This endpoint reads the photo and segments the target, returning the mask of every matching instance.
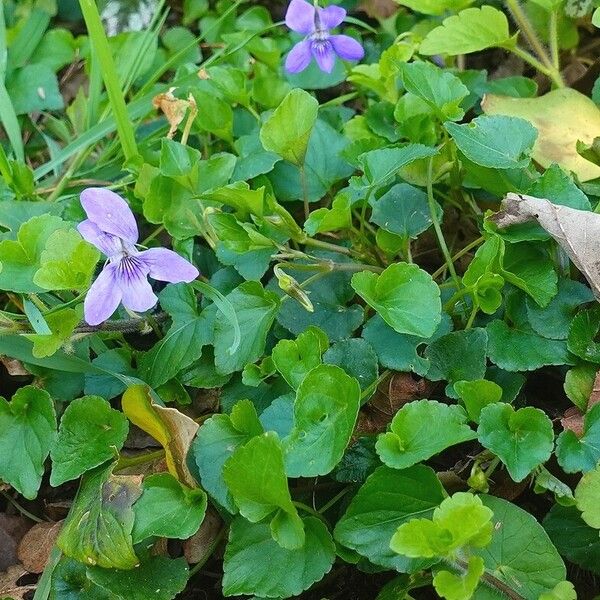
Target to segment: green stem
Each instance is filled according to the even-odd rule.
[[[343,254],[350,256],[353,254],[352,250],[343,246],[336,245],[320,240],[313,238],[307,237],[300,242],[306,246],[310,246]]]
[[[292,501],[293,505],[297,508],[311,515],[316,517],[326,524],[328,523],[324,516],[319,512],[315,510],[311,507],[301,502],[297,501]]]
[[[131,121],[128,116],[126,104],[119,81],[114,61],[96,4],[93,0],[79,0],[81,9],[92,44],[99,62],[102,66],[102,75],[115,120],[119,138],[126,162],[131,160],[139,154]]]
[[[33,521],[37,523],[41,523],[45,522],[44,520],[30,512],[22,506],[7,493],[5,492],[0,492],[1,495],[10,503],[23,515]]]
[[[452,263],[454,263],[463,256],[479,245],[485,241],[485,238],[482,236],[470,243],[457,253],[451,258]],[[432,278],[435,279],[441,275],[446,269],[446,265],[445,264],[432,273]]]
[[[532,50],[536,53],[543,63],[548,67],[552,68],[552,63],[547,53],[546,49],[543,45],[530,21],[518,0],[506,0],[506,5],[513,17],[519,29],[523,34]]]
[[[326,512],[340,500],[350,491],[353,489],[353,486],[348,486],[343,489],[319,509],[319,513],[323,514]]]
[[[558,42],[558,26],[557,11],[553,9],[550,13],[549,22],[549,37],[551,58],[553,67],[557,72],[560,72],[560,58]]]
[[[302,188],[304,213],[305,220],[308,219],[310,212],[310,208],[309,203],[307,186],[306,179],[306,174],[304,164],[300,165],[300,175]]]
[[[121,456],[116,464],[114,471],[119,471],[131,467],[151,462],[162,459],[164,457],[165,453],[164,449],[141,454],[136,456],[128,457]]]
[[[449,251],[438,219],[437,208],[433,194],[433,160],[431,157],[428,162],[427,191],[430,215],[439,245],[445,260],[448,269],[458,288],[460,288],[460,281],[455,271],[451,256]]]
[[[378,388],[381,383],[391,375],[391,370],[385,370],[379,377],[364,390],[361,394],[361,401],[369,396],[372,392]]]
[[[551,67],[549,68],[545,66],[533,56],[531,54],[517,46],[506,48],[517,56],[518,56],[537,70],[551,79],[556,86],[560,88],[565,87],[565,85],[560,74]]]

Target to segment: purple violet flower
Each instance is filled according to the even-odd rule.
[[[313,57],[322,71],[329,73],[333,70],[336,55],[345,60],[360,60],[364,55],[364,51],[359,42],[346,35],[331,35],[330,30],[340,25],[346,16],[346,10],[338,6],[333,5],[323,8],[315,6],[304,0],[291,0],[286,13],[285,22],[290,29],[305,36],[304,40],[296,44],[287,56],[285,66],[287,71],[291,73],[299,73],[308,67]]]
[[[90,325],[97,325],[108,319],[121,303],[131,311],[142,312],[154,307],[158,300],[147,279],[148,276],[158,280],[174,283],[192,281],[200,274],[196,267],[173,251],[165,248],[156,248],[140,251],[136,248],[139,235],[134,215],[125,200],[110,190],[99,188],[87,188],[81,193],[80,200],[88,218],[78,225],[78,230],[84,239],[91,243],[108,257],[108,261],[88,291],[84,303],[84,320]]]

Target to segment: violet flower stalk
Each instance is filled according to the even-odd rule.
[[[297,43],[287,56],[285,66],[287,71],[291,73],[298,73],[307,68],[313,57],[322,71],[329,73],[333,70],[336,55],[342,59],[354,61],[362,59],[364,55],[364,50],[359,42],[346,35],[331,35],[330,30],[340,25],[346,17],[346,10],[341,7],[333,5],[323,8],[315,6],[304,0],[291,0],[285,18],[286,25],[292,30],[305,36],[304,40]]]
[[[158,300],[147,280],[148,276],[158,280],[174,283],[192,281],[200,274],[196,267],[173,251],[165,248],[153,248],[141,251],[136,248],[139,235],[137,225],[133,214],[126,201],[114,192],[100,188],[87,188],[81,193],[80,200],[88,218],[78,225],[78,230],[84,239],[91,243],[107,256],[108,261],[88,291],[84,303],[84,319],[90,325],[97,325],[108,319],[121,303],[130,311],[143,312],[155,306]]]

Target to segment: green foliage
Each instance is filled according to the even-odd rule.
[[[257,523],[272,515],[270,526],[273,539],[283,548],[290,550],[301,548],[305,541],[305,534],[303,524],[291,499],[286,479],[283,450],[280,442],[275,434],[268,432],[253,438],[242,446],[236,449],[223,465],[223,478],[241,514],[252,523]]]
[[[445,496],[443,489],[433,470],[423,465],[416,465],[404,470],[395,470],[384,466],[379,468],[370,476],[359,490],[335,527],[334,536],[337,542],[354,550],[375,564],[405,572],[413,572],[431,565],[434,561],[412,559],[404,555],[399,555],[391,551],[390,542],[398,527],[417,516],[423,517],[431,513],[442,502]]]
[[[443,24],[430,31],[423,41],[420,47],[420,52],[427,55],[442,54],[448,54],[455,55],[473,53],[493,46],[508,47],[514,44],[514,39],[510,37],[508,19],[504,13],[490,6],[485,5],[480,8],[467,8],[459,13],[444,20]]]
[[[286,469],[287,475],[293,477],[312,477],[329,473],[340,460],[353,432],[358,413],[361,395],[359,382],[354,378],[349,376],[339,367],[332,365],[319,365],[308,373],[298,388],[294,405],[294,417],[292,430],[284,442]]]
[[[171,475],[167,473],[162,473],[146,477],[143,483],[143,492],[134,505],[134,509],[136,516],[132,533],[134,544],[152,536],[170,538],[186,539],[195,534],[204,518],[207,505],[207,495],[202,489],[189,489],[181,484]]]
[[[600,273],[594,245],[599,233],[599,83],[567,76],[569,56],[591,66],[596,58],[588,39],[599,14],[590,0],[475,3],[470,0],[322,1],[319,8],[348,11],[335,30],[322,32],[309,3],[294,2],[316,34],[291,32],[280,21],[289,3],[187,0],[178,4],[151,0],[9,1],[0,3],[0,119],[4,133],[0,154],[0,351],[6,400],[0,398],[0,484],[4,509],[55,521],[57,505],[70,507],[35,595],[48,600],[162,600],[201,595],[263,598],[377,596],[377,600],[405,598],[566,600],[589,595],[590,574],[598,574],[600,423],[597,394]],[[343,53],[341,34],[365,48],[364,59],[351,61],[319,54],[314,44]],[[110,194],[81,192],[90,185],[121,195],[132,214],[110,211]],[[94,296],[108,308],[123,300],[102,324],[89,325]],[[183,276],[169,249],[199,269],[195,281]],[[305,48],[312,63],[299,74],[287,71]]]
[[[390,266],[379,275],[371,272],[363,272],[355,274],[352,279],[352,286],[361,297],[397,332],[426,337],[432,336],[441,320],[441,304],[439,298],[439,289],[428,274],[414,265],[403,263],[397,263]]]
[[[142,492],[135,478],[126,476],[112,475],[113,463],[98,467],[86,473],[83,478],[72,509],[62,528],[56,543],[65,555],[87,565],[95,565],[105,568],[130,569],[138,565],[139,561],[133,548],[132,531],[134,523],[134,512],[132,506]]]
[[[10,402],[0,396],[0,430],[2,434],[0,441],[0,477],[28,499],[36,498],[44,470],[44,462],[49,453],[56,436],[56,417],[52,399],[46,391],[32,386],[25,386],[17,391]]]
[[[289,597],[299,594],[324,576],[331,568],[335,559],[335,545],[325,525],[319,520],[313,517],[304,518],[301,523],[306,535],[305,543],[299,549],[286,549],[275,543],[267,526],[263,524],[252,524],[239,517],[233,521],[224,560],[224,572],[223,589],[225,595],[253,594],[264,597]]]
[[[317,119],[318,103],[310,94],[301,89],[295,89],[288,94],[266,122],[262,126],[260,133],[260,140],[266,150],[276,153],[284,159],[298,166],[302,166],[304,163],[310,136]]]
[[[493,514],[491,510],[482,504],[480,498],[469,493],[459,492],[444,500],[434,511],[431,519],[423,518],[413,519],[401,525],[394,534],[390,543],[391,549],[400,554],[416,558],[420,557],[431,558],[452,555],[457,549],[465,546],[484,547],[490,543],[493,530],[491,520]]]
[[[128,422],[122,413],[111,408],[109,403],[99,396],[85,396],[70,403],[62,416],[56,440],[51,453],[53,465],[50,482],[55,487],[67,481],[77,478],[86,471],[98,466],[114,457],[122,447],[128,432]]]
[[[531,407],[522,408],[515,411],[513,407],[507,404],[498,402],[487,406],[481,410],[478,431],[479,441],[498,456],[506,466],[509,473],[515,481],[521,481],[536,467],[550,458],[554,443],[554,437],[551,420],[541,410]]]
[[[399,469],[404,469],[425,460],[451,446],[476,438],[475,432],[466,425],[467,418],[462,408],[455,406],[448,406],[434,401],[423,400],[407,404],[397,412],[390,426],[390,431],[379,436],[376,447],[381,460],[388,466]]]
[[[536,129],[528,121],[519,118],[496,115],[490,116],[485,115],[476,118],[468,124],[460,125],[450,122],[445,122],[445,127],[454,140],[458,148],[468,159],[481,166],[499,169],[513,169],[527,166],[530,160],[529,156],[538,135]]]

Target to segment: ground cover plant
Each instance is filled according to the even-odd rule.
[[[328,599],[571,600],[600,594],[600,307],[600,69],[598,0],[368,0],[322,1],[7,0],[0,4],[0,388],[0,598],[18,600],[159,600],[227,597]]]

